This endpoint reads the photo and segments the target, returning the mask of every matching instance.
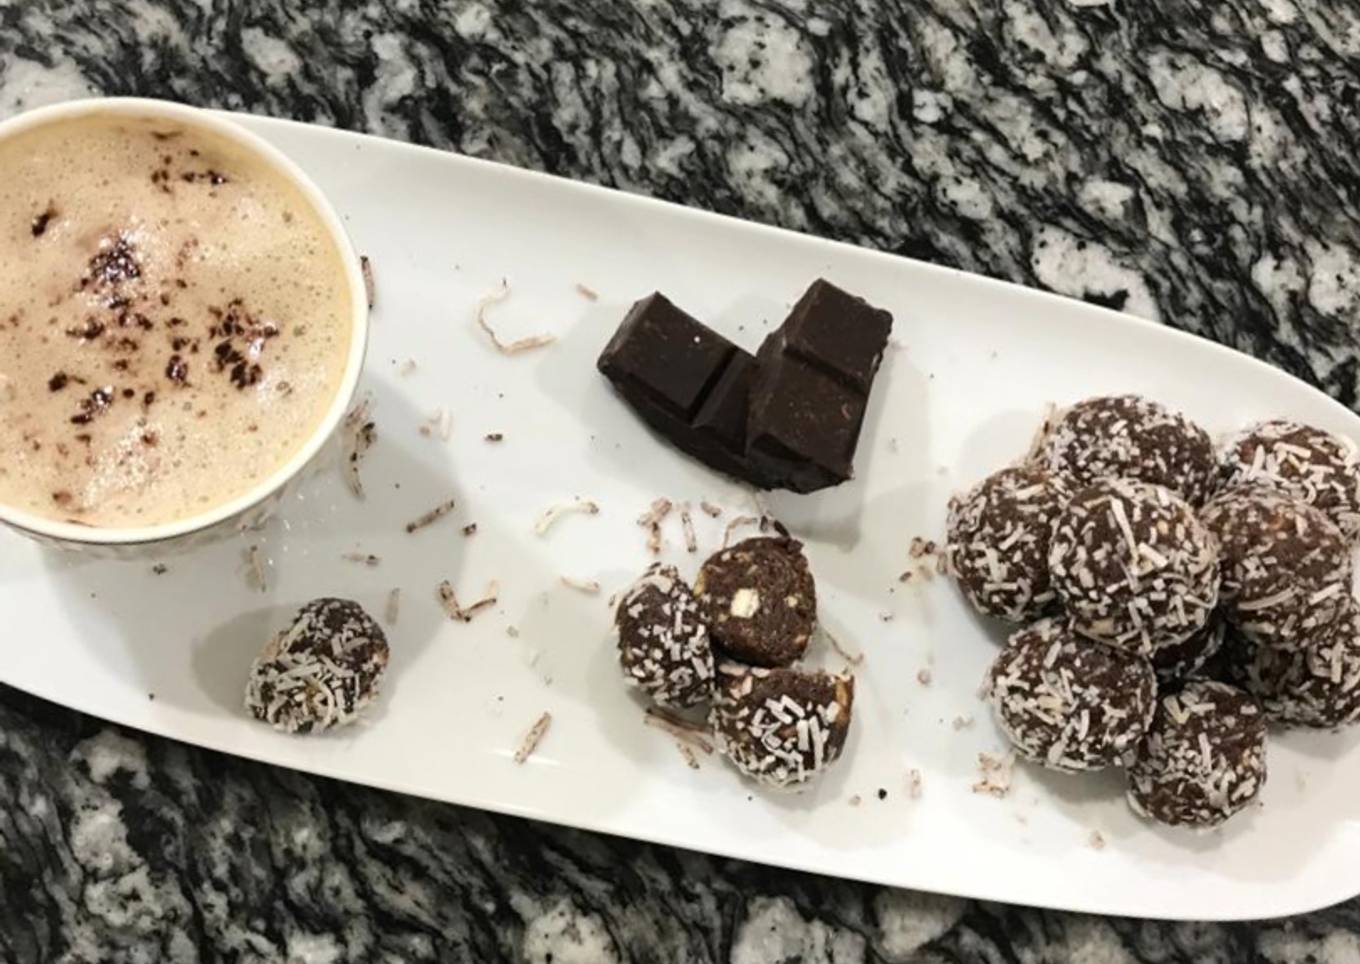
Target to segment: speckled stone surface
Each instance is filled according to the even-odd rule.
[[[1356,406],[1360,309],[1360,8],[1352,3],[1229,0],[1218,4],[1089,0],[748,2],[744,0],[528,0],[502,3],[199,2],[0,0],[0,117],[44,102],[104,92],[149,95],[309,120],[438,146],[773,223],[1087,298],[1202,333],[1280,365]],[[241,961],[664,961],[1349,962],[1360,960],[1360,903],[1284,923],[1222,926],[1171,925],[1036,912],[847,884],[537,825],[312,779],[106,727],[0,688],[0,962]]]

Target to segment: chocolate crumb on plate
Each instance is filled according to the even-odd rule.
[[[1012,635],[987,674],[987,692],[999,726],[1022,757],[1049,768],[1067,772],[1094,770],[1127,762],[1150,724],[1156,697],[1156,680],[1149,660],[1130,651],[1081,638],[1060,620],[1046,619]]]
[[[389,659],[389,647],[381,628],[353,600],[321,598],[304,605],[288,628],[272,638],[252,665],[244,702],[250,714],[286,733],[309,733],[351,723],[375,698]]]
[[[800,542],[786,537],[754,537],[711,555],[700,568],[693,589],[716,645],[731,657],[758,666],[780,666],[790,664],[805,653],[816,622],[817,605],[815,584]]]
[[[711,699],[715,670],[708,628],[700,617],[699,604],[675,567],[654,563],[621,597],[615,610],[614,623],[618,656],[625,680],[640,689],[658,704],[685,707]]]
[[[1343,617],[1351,602],[1352,563],[1349,544],[1339,528],[1318,509],[1284,495],[1264,489],[1236,489],[1215,498],[1202,513],[1203,521],[1218,539],[1222,561],[1222,596],[1225,613],[1247,636],[1281,650],[1310,649],[1322,632]]]
[[[1360,535],[1360,453],[1352,439],[1283,418],[1255,424],[1232,439],[1226,447],[1220,468],[1221,482],[1224,490],[1244,486],[1270,488],[1309,504],[1323,512],[1352,540]]]
[[[1159,701],[1150,730],[1140,746],[1136,760],[1128,771],[1128,801],[1137,814],[1172,826],[1211,827],[1220,824],[1255,801],[1266,779],[1266,719],[1256,702],[1244,691],[1217,681],[1196,680]]]
[[[773,788],[796,788],[822,774],[842,753],[851,723],[854,693],[854,678],[795,668],[764,669],[726,662],[719,667],[717,693],[710,716],[720,750],[744,775]]]
[[[1077,492],[1057,517],[1049,545],[1050,580],[1077,632],[1094,639],[1145,654],[1182,641],[1205,626],[1219,598],[1219,558],[1217,542],[1184,500],[1165,487],[1126,479],[1102,479]]]

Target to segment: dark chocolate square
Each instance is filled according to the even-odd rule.
[[[853,386],[784,348],[781,332],[768,337],[758,356],[759,374],[753,386],[748,422],[747,455],[755,471],[772,485],[800,492],[809,492],[838,484],[852,478],[854,456],[868,398]]]
[[[745,454],[748,396],[756,365],[753,357],[684,312],[658,293],[636,303],[601,355],[597,365],[641,417],[681,450],[717,469],[753,482]]]
[[[817,279],[795,305],[781,328],[786,348],[811,363],[827,370],[867,394],[882,359],[892,324],[891,313],[878,308],[822,279]]]

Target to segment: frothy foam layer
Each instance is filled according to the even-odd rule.
[[[272,474],[310,438],[339,389],[353,334],[344,262],[318,214],[294,184],[268,162],[214,132],[160,120],[105,116],[58,120],[0,141],[0,350],[0,502],[46,517],[100,527],[150,526],[184,519],[236,498]]]

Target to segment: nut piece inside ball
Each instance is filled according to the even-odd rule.
[[[1150,728],[1129,771],[1128,801],[1138,814],[1166,824],[1208,828],[1221,823],[1253,802],[1266,780],[1265,743],[1266,733],[1265,716],[1252,698],[1241,689],[1219,682],[1198,680],[1159,700]]]
[[[1245,633],[1262,644],[1285,650],[1307,649],[1319,639],[1319,633],[1340,619],[1350,603],[1351,559],[1347,541],[1338,528],[1318,509],[1283,495],[1260,489],[1238,489],[1215,498],[1202,512],[1203,523],[1218,537],[1222,559],[1222,598],[1227,617]]]
[[[351,723],[376,696],[389,659],[389,648],[382,629],[355,601],[321,597],[303,606],[289,627],[272,638],[252,664],[246,690],[245,706],[256,718],[288,733],[309,733]]]
[[[1106,477],[1130,479],[1166,487],[1197,507],[1208,498],[1216,482],[1217,459],[1208,433],[1186,417],[1155,402],[1136,395],[1100,396],[1081,401],[1062,413],[1043,441],[1040,458],[1054,473],[1067,477],[1076,488]]]
[[[786,537],[755,537],[713,554],[701,567],[693,589],[715,645],[732,658],[753,665],[769,667],[787,665],[804,655],[816,622],[816,589],[801,543]]]
[[[661,705],[684,707],[707,701],[711,697],[715,668],[707,629],[700,618],[698,602],[675,566],[654,564],[620,598],[615,613],[618,655],[625,679]]]
[[[1235,437],[1226,446],[1220,469],[1222,488],[1227,489],[1243,486],[1271,488],[1313,506],[1325,514],[1352,540],[1360,534],[1360,454],[1353,440],[1289,420],[1277,419],[1255,425]]]
[[[1047,619],[1014,634],[988,671],[987,692],[998,722],[1021,756],[1050,768],[1072,773],[1126,763],[1149,726],[1156,698],[1156,683],[1149,660],[1132,652],[1079,637],[1058,619]]]
[[[710,717],[720,749],[740,771],[761,783],[776,788],[794,788],[818,776],[842,754],[850,726],[854,694],[854,678],[813,670],[749,667],[733,663],[719,664],[717,693]]]
[[[1217,602],[1219,578],[1217,544],[1186,502],[1166,488],[1129,480],[1103,479],[1079,491],[1059,515],[1051,539],[1049,560],[1052,583],[1078,633],[1146,655],[1182,641],[1204,627]]]
[[[1058,513],[1071,496],[1066,484],[1043,467],[1032,465],[1004,469],[986,478],[969,492],[950,501],[946,552],[947,566],[967,598],[977,611],[1019,624],[1037,617],[1053,605],[1056,597],[1049,580],[1048,557],[1051,530]]]

